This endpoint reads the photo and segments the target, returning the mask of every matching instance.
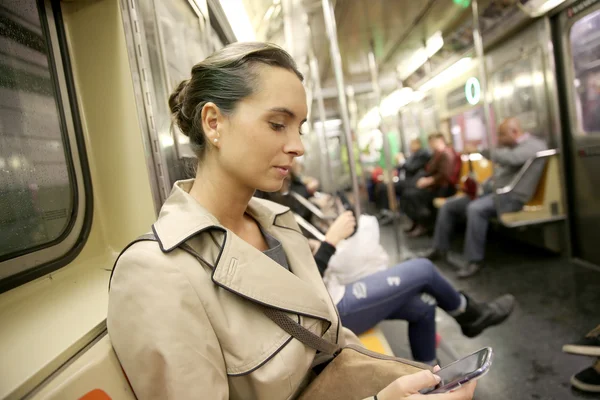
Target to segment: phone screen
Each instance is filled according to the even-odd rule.
[[[435,387],[422,390],[421,394],[433,392],[438,393],[451,390],[471,380],[478,378],[487,372],[491,364],[492,352],[492,348],[485,348],[481,350],[455,362],[434,373],[441,378],[441,382]]]

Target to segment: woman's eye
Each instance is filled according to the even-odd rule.
[[[273,130],[277,131],[281,131],[285,129],[285,126],[281,124],[270,122],[269,123],[270,125]]]

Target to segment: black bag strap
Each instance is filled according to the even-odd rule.
[[[339,345],[326,340],[307,329],[299,323],[295,321],[284,312],[280,310],[257,303],[253,303],[257,306],[261,308],[263,313],[284,331],[302,343],[320,352],[330,355],[336,354],[341,349]],[[125,248],[119,255],[116,260],[112,270],[109,282],[109,291],[110,289],[110,282],[117,265],[117,262],[122,254],[135,243],[143,241],[152,241],[159,242],[154,233],[148,233],[138,237],[128,245]],[[199,253],[186,243],[182,243],[178,247],[194,257],[200,262],[211,266]]]

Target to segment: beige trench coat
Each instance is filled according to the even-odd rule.
[[[331,341],[340,342],[342,334],[339,317],[320,276],[307,242],[287,207],[259,199],[252,199],[247,210],[265,230],[282,243],[290,266],[290,272],[225,228],[188,194],[194,180],[176,182],[153,227],[158,242],[147,241],[135,243],[122,254],[112,277],[107,321],[109,334],[114,348],[138,399],[211,399],[280,400],[293,398],[309,378],[315,351],[291,337],[263,314],[256,302],[287,311],[305,327]],[[194,248],[207,263],[202,263],[177,246],[184,242]]]

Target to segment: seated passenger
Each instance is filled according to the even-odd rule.
[[[357,334],[361,334],[384,320],[407,320],[409,325],[409,339],[412,355],[415,360],[432,365],[437,365],[435,307],[423,294],[432,296],[439,307],[456,319],[466,337],[474,337],[480,334],[484,329],[502,323],[512,312],[514,304],[513,295],[504,295],[489,303],[479,303],[467,295],[456,290],[428,259],[414,259],[372,274],[346,285],[337,284],[340,280],[330,276],[328,289],[333,300],[337,307],[343,325]],[[316,246],[312,246],[319,272],[324,276],[330,259],[336,251],[337,244],[347,238],[354,232],[356,221],[351,211],[347,211],[338,217],[326,233],[325,241]]]
[[[593,365],[579,372],[571,377],[571,384],[576,388],[585,392],[600,393],[600,324],[584,337],[573,343],[563,346],[563,351],[569,353],[582,356],[595,357]]]
[[[426,224],[430,223],[435,211],[433,204],[434,198],[452,196],[456,191],[455,186],[457,181],[459,169],[456,164],[461,160],[454,150],[447,145],[445,137],[440,133],[430,134],[428,139],[430,148],[434,152],[432,158],[426,166],[424,176],[420,177],[415,183],[415,187],[406,188],[402,197],[400,205],[405,214],[413,221],[414,227],[410,232],[410,236],[419,236],[427,232]]]
[[[423,148],[420,139],[413,139],[410,143],[410,152],[411,154],[403,164],[397,167],[398,173],[398,180],[394,185],[396,196],[401,197],[406,188],[414,187],[418,178],[423,175],[426,164],[430,161],[431,155],[428,150]],[[376,184],[376,204],[379,210],[389,209],[389,203],[386,184],[382,182]],[[401,175],[404,171],[404,176]]]
[[[321,334],[326,342],[346,344],[346,337],[333,304],[319,274],[306,240],[299,232],[291,212],[274,203],[251,198],[257,189],[270,192],[279,190],[294,158],[304,153],[299,131],[307,116],[307,102],[301,75],[290,55],[273,44],[236,42],[220,50],[193,67],[190,79],[181,83],[170,97],[169,103],[174,119],[195,150],[199,161],[195,179],[177,182],[153,226],[156,241],[139,241],[127,247],[114,267],[109,296],[107,325],[112,345],[138,399],[282,400],[292,398],[310,381],[316,350],[291,337],[264,314],[264,307],[281,308],[293,314],[305,328]],[[399,378],[375,395],[381,400],[406,400],[414,398],[413,394],[438,382],[430,371],[424,371]],[[452,393],[435,395],[438,400],[472,400],[475,382]],[[199,255],[196,259],[179,247],[184,244]]]
[[[485,195],[472,201],[469,195],[448,200],[439,210],[436,222],[433,243],[433,249],[427,256],[433,260],[444,258],[450,247],[450,242],[454,227],[460,218],[466,217],[467,223],[464,246],[464,256],[467,262],[458,272],[458,277],[465,278],[472,276],[481,268],[481,264],[484,259],[485,246],[489,220],[497,215],[497,206],[501,212],[512,212],[521,210],[524,204],[532,197],[536,190],[538,182],[543,172],[543,165],[534,166],[524,177],[527,181],[512,193],[498,197],[496,203],[493,193],[495,189],[508,185],[519,172],[522,166],[538,152],[547,148],[545,142],[538,138],[523,131],[518,120],[514,118],[508,118],[500,125],[498,133],[498,148],[492,154],[492,160],[494,164],[494,176],[484,186]]]

